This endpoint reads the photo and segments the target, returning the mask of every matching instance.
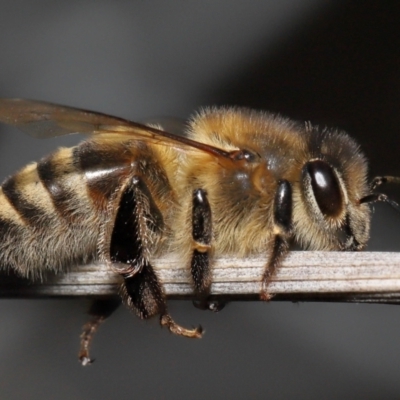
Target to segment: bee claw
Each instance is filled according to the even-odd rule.
[[[79,357],[79,361],[83,367],[84,366],[90,365],[94,363],[95,359],[91,359],[88,355],[88,354],[84,355],[80,355]]]
[[[260,299],[263,301],[270,301],[274,296],[274,295],[267,292],[268,291],[263,290],[260,295]]]
[[[209,310],[214,312],[218,312],[222,310],[225,306],[226,302],[218,300],[210,300],[210,301],[200,299],[202,300],[195,300],[193,301],[193,305],[197,308],[203,310]]]

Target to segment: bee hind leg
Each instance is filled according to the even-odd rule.
[[[168,328],[172,333],[191,338],[201,338],[202,334],[202,330],[201,326],[193,329],[187,329],[177,324],[172,318],[168,312],[167,307],[166,300],[160,284],[152,266],[146,262],[143,266],[141,272],[131,277],[125,277],[122,289],[122,296],[129,308],[133,309],[141,319],[146,319],[158,314],[160,315],[160,325]]]
[[[98,329],[101,324],[118,308],[121,303],[120,298],[116,297],[112,297],[104,299],[98,299],[93,302],[89,310],[90,319],[83,327],[81,337],[81,342],[79,354],[79,360],[83,366],[90,365],[94,360],[90,358],[89,352],[93,336]]]
[[[105,227],[105,235],[101,241],[100,252],[107,263],[124,278],[124,282],[121,288],[121,295],[124,303],[142,319],[146,319],[159,314],[161,326],[166,326],[172,332],[183,336],[196,338],[201,337],[202,328],[186,329],[176,324],[168,313],[166,301],[162,286],[149,260],[149,248],[154,234],[162,231],[163,218],[143,178],[134,175],[121,189],[113,205],[108,209],[117,211],[111,221],[111,226]]]
[[[288,239],[292,233],[292,188],[290,183],[286,180],[279,180],[274,202],[274,218],[275,230],[276,232],[272,243],[272,247],[267,265],[262,278],[262,282],[261,299],[267,301],[271,299],[272,295],[267,290],[269,285],[277,270],[281,264],[288,251]]]

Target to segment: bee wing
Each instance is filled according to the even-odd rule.
[[[229,153],[221,149],[192,140],[181,135],[174,134],[146,125],[101,113],[80,109],[39,101],[20,99],[0,99],[0,122],[14,126],[25,133],[36,138],[46,138],[78,133],[94,135],[99,134],[106,134],[128,136],[135,139],[166,145],[185,150],[193,148],[224,158],[229,157]]]
[[[181,118],[168,116],[156,116],[148,118],[137,121],[142,124],[158,127],[161,129],[179,136],[187,136],[186,130],[187,126],[187,121]]]

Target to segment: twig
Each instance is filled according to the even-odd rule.
[[[336,301],[361,302],[400,303],[400,253],[358,252],[290,252],[269,288],[270,293],[274,294],[276,300],[304,301]],[[84,297],[116,295],[121,280],[118,275],[114,274],[103,265],[85,265],[66,273],[49,276],[42,282],[31,282],[12,276],[0,276],[0,297],[34,298],[39,297],[86,296]],[[245,259],[224,258],[216,260],[213,273],[212,295],[221,296],[230,300],[240,300],[257,299],[261,288],[260,279],[267,259],[258,257]],[[173,298],[191,298],[192,292],[188,270],[174,259],[158,259],[153,263],[162,282],[167,296]]]

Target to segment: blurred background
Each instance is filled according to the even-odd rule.
[[[367,1],[360,2],[303,0],[259,1],[233,0],[207,1],[104,1],[90,2],[71,0],[67,2],[15,0],[0,4],[0,97],[18,97],[38,99],[100,111],[135,120],[169,115],[186,118],[194,110],[206,105],[241,105],[278,112],[289,117],[344,129],[359,141],[371,163],[371,176],[382,174],[399,175],[400,77],[400,1]],[[0,399],[219,399],[269,398],[326,399],[397,399],[400,395],[400,308],[395,306],[342,304],[232,303],[218,315],[199,311],[188,302],[171,302],[170,309],[177,321],[187,325],[203,324],[207,331],[202,341],[180,339],[159,328],[158,321],[143,322],[121,307],[97,333],[92,351],[97,360],[90,368],[82,368],[77,362],[80,328],[86,320],[85,312],[88,305],[85,300],[0,300]],[[0,170],[2,179],[23,165],[48,153],[61,144],[72,146],[79,138],[35,140],[13,129],[0,126]],[[400,216],[384,205],[377,205],[373,216],[372,235],[368,250],[380,251],[397,250],[400,244]],[[389,193],[400,201],[400,192],[388,189]]]

